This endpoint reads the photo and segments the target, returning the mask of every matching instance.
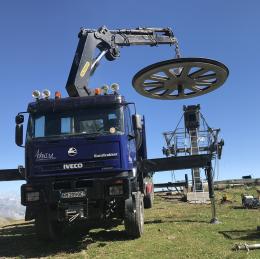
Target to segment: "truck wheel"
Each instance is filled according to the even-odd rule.
[[[61,235],[62,231],[62,223],[58,222],[59,221],[50,220],[50,219],[47,212],[45,211],[40,211],[36,217],[35,219],[35,223],[36,233],[39,239],[47,241],[54,240],[58,238]]]
[[[133,196],[125,201],[125,214],[124,221],[125,229],[127,233],[128,236],[134,238],[139,238],[143,234],[144,228],[144,208],[143,197],[140,191],[135,194]]]
[[[148,193],[148,194],[144,196],[144,208],[148,209],[151,208],[152,208],[153,204],[154,197],[154,193]]]

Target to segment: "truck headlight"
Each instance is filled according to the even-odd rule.
[[[109,195],[112,196],[122,195],[123,193],[123,185],[111,185],[113,186],[109,186]]]
[[[30,202],[34,201],[38,201],[40,198],[40,193],[38,192],[27,192],[26,195],[26,201]]]

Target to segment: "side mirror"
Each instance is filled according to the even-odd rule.
[[[135,114],[136,115],[132,115],[132,120],[134,128],[134,130],[142,130],[142,122],[141,115]]]
[[[17,146],[22,146],[23,144],[23,124],[17,124],[15,130],[15,141]]]
[[[18,114],[15,118],[15,120],[16,124],[20,124],[24,122],[24,116],[22,114]]]
[[[132,120],[135,133],[136,147],[137,152],[140,148],[142,143],[142,122],[141,115],[135,114],[136,115],[132,115]]]

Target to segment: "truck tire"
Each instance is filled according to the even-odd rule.
[[[154,197],[154,193],[149,193],[145,195],[144,198],[144,208],[147,209],[152,208],[153,204]]]
[[[41,210],[37,215],[35,219],[35,223],[36,233],[39,239],[46,241],[56,240],[57,239],[61,236],[62,232],[62,225],[61,223],[57,221],[51,220],[46,210]]]
[[[144,209],[143,196],[139,190],[136,194],[132,195],[132,197],[126,200],[125,203],[125,212],[124,223],[126,232],[129,237],[134,238],[139,238],[143,234],[144,228]]]

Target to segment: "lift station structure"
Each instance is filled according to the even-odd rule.
[[[183,106],[183,114],[176,127],[173,131],[163,132],[163,134],[166,144],[166,146],[162,148],[163,153],[166,157],[170,157],[202,155],[210,155],[214,159],[221,159],[222,151],[224,144],[224,140],[219,138],[220,129],[211,128],[208,124],[205,118],[200,110],[200,104],[197,105]],[[192,184],[191,191],[194,193],[193,198],[190,194],[188,197],[192,198],[194,202],[201,197],[200,201],[203,202],[207,199],[208,193],[203,197],[204,190],[204,186],[203,181],[201,174],[201,168],[195,167],[191,168]],[[187,185],[187,183],[183,181],[183,185]],[[160,184],[160,187],[163,187],[163,184]],[[165,186],[169,186],[169,183],[165,185]]]

